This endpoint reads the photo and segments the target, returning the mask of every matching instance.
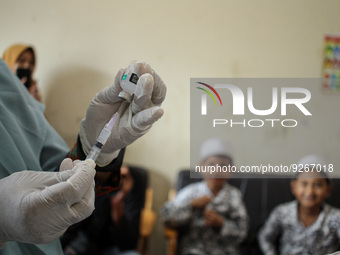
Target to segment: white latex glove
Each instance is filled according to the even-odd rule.
[[[113,159],[117,157],[119,150],[127,146],[146,133],[150,128],[154,122],[163,116],[163,110],[160,106],[164,99],[166,94],[166,86],[154,70],[147,64],[143,62],[137,62],[135,65],[135,72],[139,77],[135,94],[134,99],[125,111],[116,122],[111,135],[98,158],[96,163],[100,166],[104,166],[110,163]],[[120,81],[125,69],[121,69],[117,74],[113,85],[104,89],[95,96],[87,109],[86,118],[81,121],[79,134],[83,150],[87,156],[104,126],[118,109],[121,105],[122,101],[118,96],[122,89],[120,85]]]
[[[65,159],[62,163],[61,168],[62,172],[50,172],[24,171],[18,172],[0,180],[0,206],[1,210],[0,223],[0,242],[15,241],[26,243],[33,243],[37,244],[48,243],[59,237],[66,231],[69,226],[86,218],[94,211],[94,187],[95,165],[92,159],[77,163],[73,168],[73,163],[70,159]],[[71,170],[66,170],[68,166],[72,168]]]

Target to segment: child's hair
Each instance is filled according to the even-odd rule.
[[[316,155],[309,155],[300,159],[297,166],[298,166],[298,170],[293,179],[297,179],[298,177],[301,173],[306,173],[310,172],[311,173],[317,173],[323,177],[326,181],[329,186],[331,183],[331,181],[327,173],[327,170],[326,165],[327,165],[326,161],[322,158]]]

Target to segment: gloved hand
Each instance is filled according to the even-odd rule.
[[[134,98],[133,100],[116,122],[111,134],[96,162],[100,166],[104,166],[110,163],[113,159],[117,157],[119,150],[127,146],[146,133],[151,127],[154,122],[163,116],[163,110],[160,106],[164,99],[166,94],[166,86],[154,70],[147,64],[143,62],[136,62],[134,71],[139,77]],[[118,109],[121,105],[122,101],[118,96],[122,89],[120,85],[120,81],[125,69],[121,69],[117,74],[113,85],[104,89],[95,96],[87,109],[86,118],[81,121],[79,134],[83,150],[87,156],[104,126]]]
[[[69,226],[82,220],[89,216],[94,211],[94,187],[95,165],[92,160],[87,160],[79,163],[74,166],[69,158],[63,161],[61,168],[62,172],[50,172],[24,171],[18,172],[0,180],[0,206],[1,210],[0,225],[0,242],[13,241],[41,244],[42,243],[49,243],[63,234]],[[74,167],[70,170],[65,170],[67,167]]]

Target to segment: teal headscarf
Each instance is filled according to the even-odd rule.
[[[49,124],[44,115],[44,106],[32,98],[28,92],[15,75],[1,59],[0,62],[0,161],[0,179],[5,177],[15,172],[24,170],[47,171],[53,171],[58,170],[59,164],[66,156],[69,150],[66,144],[54,129]],[[5,254],[11,255],[30,254],[34,255],[45,254],[52,255],[59,254],[63,254],[59,240],[56,240],[47,245],[24,244],[15,242],[8,242],[2,250],[0,250],[0,255]]]

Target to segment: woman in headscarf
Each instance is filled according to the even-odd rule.
[[[22,82],[26,87],[31,95],[38,101],[41,101],[40,93],[39,92],[35,80],[32,78],[36,63],[36,59],[34,50],[32,46],[21,44],[15,44],[6,49],[3,55],[3,59],[14,73],[20,78]]]

